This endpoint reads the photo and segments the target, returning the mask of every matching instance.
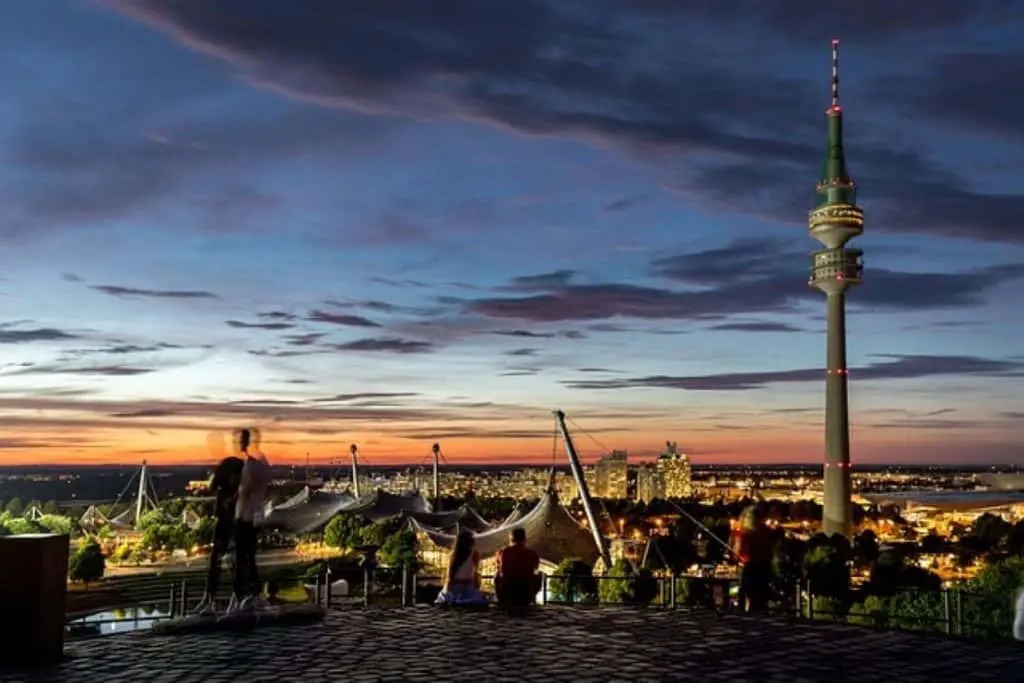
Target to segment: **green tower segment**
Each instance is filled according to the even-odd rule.
[[[821,176],[817,185],[818,202],[808,215],[809,234],[826,248],[811,254],[811,275],[809,284],[823,292],[827,299],[827,354],[826,377],[823,530],[827,534],[851,534],[853,530],[848,407],[848,370],[846,365],[845,294],[850,287],[861,283],[862,266],[862,250],[845,247],[850,240],[863,232],[864,213],[856,204],[856,186],[847,171],[842,138],[843,111],[839,103],[838,80],[838,39],[832,42],[832,102],[826,113],[828,120],[828,145]]]
[[[834,204],[856,205],[856,185],[848,172],[843,148],[842,133],[842,108],[836,103],[826,113],[828,117],[828,145],[819,181],[816,188],[818,196],[817,205]]]
[[[837,204],[856,205],[856,187],[847,170],[843,148],[842,127],[842,109],[839,103],[839,65],[838,54],[839,42],[836,38],[832,43],[832,102],[826,113],[828,120],[828,144],[820,178],[816,188],[819,198],[817,205],[828,204]]]

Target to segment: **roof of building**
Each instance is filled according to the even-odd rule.
[[[443,532],[455,532],[459,529],[468,529],[476,533],[483,532],[490,529],[494,526],[486,520],[473,508],[466,503],[453,510],[422,513],[416,512],[405,512],[405,516],[416,520],[421,527]]]
[[[976,510],[1024,504],[1024,491],[1004,490],[994,491],[906,491],[890,493],[877,493],[861,494],[863,498],[876,505],[903,505],[910,504],[916,507],[946,510]]]
[[[292,498],[284,504],[273,508],[267,518],[266,526],[271,529],[299,534],[313,533],[325,526],[336,514],[344,510],[356,500],[347,493],[338,494],[319,492],[306,496],[304,501],[295,502]]]
[[[554,492],[549,492],[542,497],[534,508],[517,520],[475,535],[476,549],[483,557],[491,557],[508,544],[508,536],[513,528],[522,528],[526,533],[528,545],[538,553],[542,560],[556,564],[567,558],[577,557],[592,564],[599,554],[591,533],[579,524],[559,502]],[[454,547],[456,535],[436,532],[413,521],[416,530],[427,535],[434,544],[445,548]]]
[[[321,529],[338,513],[347,513],[360,515],[371,521],[377,521],[404,514],[430,514],[431,506],[419,493],[393,494],[378,489],[360,498],[355,498],[346,492],[340,494],[320,492],[309,494],[301,492],[281,505],[272,508],[266,522],[268,528],[298,534],[313,533]]]

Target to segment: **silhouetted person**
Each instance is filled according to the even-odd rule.
[[[532,605],[541,586],[541,578],[538,572],[540,559],[538,554],[526,545],[526,534],[524,529],[517,527],[511,531],[509,544],[497,554],[497,572],[495,586],[499,604],[512,607]]]
[[[215,601],[221,573],[221,561],[229,546],[233,535],[236,503],[244,462],[241,458],[230,456],[223,459],[216,467],[210,487],[215,493],[215,526],[204,595],[196,609],[196,614],[209,615],[215,613]]]
[[[741,563],[740,588],[741,603],[747,611],[759,611],[767,609],[771,594],[771,585],[773,573],[772,564],[776,540],[776,536],[765,524],[763,512],[755,506],[744,511],[741,527],[735,535],[733,541],[733,549]]]
[[[272,473],[266,458],[260,451],[255,454],[249,452],[253,430],[243,429],[239,431],[239,449],[245,456],[235,511],[235,580],[233,601],[239,600],[238,607],[242,609],[265,607],[267,602],[258,596],[261,586],[256,561],[256,556],[259,527],[263,521],[265,500]]]

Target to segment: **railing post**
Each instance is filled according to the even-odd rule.
[[[943,602],[944,624],[944,628],[946,635],[950,635],[952,632],[952,626],[953,626],[950,602],[950,592],[948,588],[943,591]]]
[[[168,604],[168,615],[172,618],[176,615],[176,586],[172,583],[170,586],[170,592]]]
[[[958,587],[956,593],[956,601],[955,605],[957,629],[956,630],[957,635],[963,636],[964,631],[963,608],[963,592],[962,588]]]
[[[320,606],[321,604],[321,577],[319,572],[317,572],[314,577],[314,592],[313,601],[315,605]]]
[[[332,590],[331,571],[329,567],[325,571],[324,590],[325,595],[324,602],[326,608],[331,608],[332,598]]]
[[[807,587],[808,619],[809,620],[813,621],[814,615],[814,604],[813,599],[812,588],[810,580],[808,580],[806,585]]]
[[[364,607],[368,607],[370,600],[370,593],[371,573],[369,567],[364,567],[364,577],[363,587]]]
[[[542,591],[542,605],[546,605],[548,601],[548,574],[542,574]]]
[[[408,601],[408,583],[409,575],[407,563],[403,563],[402,567],[401,582],[402,582],[401,589],[401,605],[403,608],[408,606],[407,599]]]
[[[179,613],[184,617],[187,613],[187,596],[188,584],[187,579],[182,579],[181,588],[179,599]]]
[[[669,576],[670,581],[669,592],[669,605],[674,610],[677,606],[677,575],[672,571]]]
[[[418,592],[418,571],[413,571],[410,581],[411,599],[411,605],[414,606],[416,605],[416,600]]]

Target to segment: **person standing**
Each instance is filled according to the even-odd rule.
[[[216,467],[210,486],[215,493],[215,526],[204,595],[195,611],[197,615],[206,616],[214,614],[216,610],[215,602],[221,571],[221,562],[230,544],[233,535],[236,504],[244,463],[240,457],[230,456],[223,459]]]
[[[257,449],[255,453],[250,452],[254,435],[259,438],[255,429],[242,429],[239,433],[239,449],[245,457],[235,509],[235,577],[233,601],[239,600],[237,607],[242,610],[268,606],[266,601],[259,597],[261,586],[256,559],[256,554],[259,528],[262,524],[266,495],[271,479],[271,468],[265,455]]]
[[[741,606],[747,611],[762,611],[768,608],[771,595],[771,585],[773,574],[772,563],[776,542],[776,535],[767,527],[762,510],[754,505],[744,512],[740,529],[734,538],[733,551],[741,563],[740,586]]]

